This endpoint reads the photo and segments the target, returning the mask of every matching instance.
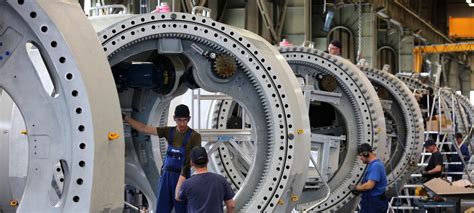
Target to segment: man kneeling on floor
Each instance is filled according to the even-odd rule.
[[[232,213],[235,207],[235,203],[233,199],[234,193],[228,183],[223,176],[208,172],[207,166],[208,158],[206,151],[203,147],[196,147],[191,150],[191,166],[195,169],[195,173],[189,178],[184,181],[181,186],[179,183],[176,189],[176,201],[187,200],[188,204],[187,207],[188,213],[194,213],[223,212],[223,202],[225,202],[227,213]]]

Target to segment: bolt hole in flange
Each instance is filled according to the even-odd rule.
[[[65,160],[61,160],[53,166],[53,172],[51,183],[51,187],[49,193],[49,198],[52,206],[56,206],[60,200],[61,200],[64,193],[64,187],[66,180],[69,176],[69,169],[67,164]]]

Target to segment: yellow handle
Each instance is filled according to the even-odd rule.
[[[19,132],[21,133],[19,134],[27,135],[28,134],[27,130],[23,130]]]
[[[284,201],[281,199],[280,199],[277,204],[280,205],[284,205]]]
[[[121,136],[117,133],[111,132],[109,132],[108,137],[109,140],[114,140],[119,138]]]

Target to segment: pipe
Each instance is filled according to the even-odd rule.
[[[309,0],[304,0],[304,39],[307,41],[311,41],[312,39],[312,8],[311,1]],[[279,33],[281,34],[281,30]]]
[[[383,10],[377,11],[377,16],[378,14],[381,18],[385,19],[389,19],[390,17],[385,12],[384,13],[385,9],[381,9]]]
[[[401,49],[403,33],[403,28],[402,24],[394,19],[390,18],[384,11],[386,9],[379,10],[376,14],[386,20],[387,18],[390,25],[390,23],[391,23],[395,25],[399,28],[400,34],[399,49],[398,54],[399,58],[398,62],[400,70],[402,66],[401,55]],[[415,49],[414,48],[413,56],[415,60],[414,59],[413,66],[413,71],[417,73],[422,71],[421,70],[421,66],[423,59],[423,55],[418,53],[417,51],[419,50]],[[424,42],[425,44],[428,40],[426,39],[419,34],[417,33],[413,33],[413,36],[418,39]]]
[[[140,211],[141,210],[137,207],[125,201],[124,200],[124,204],[132,209],[136,211]]]
[[[384,20],[388,20],[388,22],[394,25],[399,28],[399,34],[398,49],[397,54],[398,52],[398,70],[396,71],[397,73],[401,72],[402,63],[401,56],[402,40],[404,32],[402,24],[398,21],[392,18],[387,14],[385,12],[385,8],[378,11],[377,10],[377,15],[384,19]]]
[[[406,11],[419,20],[429,28],[435,32],[435,33],[439,35],[443,38],[450,43],[453,43],[453,41],[451,40],[438,30],[434,28],[431,24],[427,22],[422,18],[420,17],[414,12],[410,9],[408,8],[400,2],[398,1],[400,0],[395,0],[394,3],[395,3]]]
[[[393,47],[386,45],[384,46],[383,46],[377,49],[377,55],[379,55],[380,54],[382,50],[386,49],[390,51],[395,54],[398,53],[398,57],[395,59],[399,62],[400,61],[400,51],[396,51]],[[401,68],[397,67],[394,68],[400,69]],[[401,64],[399,63],[398,67]],[[383,67],[383,64],[382,65]]]
[[[325,13],[327,9],[327,4],[326,0],[324,0],[323,7],[323,13]]]
[[[404,32],[403,27],[401,23],[391,18],[390,17],[389,22],[390,22],[394,25],[398,27],[399,29],[399,36],[398,45],[398,49],[397,54],[398,52],[398,70],[395,72],[397,73],[401,72],[402,66],[402,54],[401,56],[402,43]]]
[[[310,158],[310,159],[319,176],[320,176],[324,184],[328,189],[328,191],[325,197],[320,201],[311,206],[307,209],[303,211],[299,211],[305,213],[309,211],[310,211],[326,201],[327,200],[328,200],[331,193],[331,190],[327,182],[322,175],[317,166],[317,164],[315,160],[311,155]]]

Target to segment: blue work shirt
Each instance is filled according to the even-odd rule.
[[[178,195],[180,200],[187,200],[187,207],[188,213],[223,213],[223,202],[232,199],[234,195],[234,193],[230,185],[224,177],[220,175],[208,172],[207,173],[197,174],[194,175],[184,181]]]
[[[461,155],[462,156],[465,163],[468,163],[469,161],[470,155],[467,143],[463,143],[459,148]],[[454,165],[449,165],[449,171],[454,172],[461,172],[464,170],[464,166],[463,164],[459,165],[453,164]],[[459,154],[455,154],[451,156],[451,162],[462,162],[460,157]],[[453,144],[451,147],[451,151],[454,152],[456,152],[457,151],[455,147],[453,147],[457,145]]]
[[[362,180],[362,183],[366,183],[369,179],[375,182],[375,186],[371,190],[365,191],[362,192],[362,197],[373,197],[383,195],[386,189],[387,183],[387,181],[386,174],[384,165],[379,159],[375,159],[369,163],[366,171]]]

